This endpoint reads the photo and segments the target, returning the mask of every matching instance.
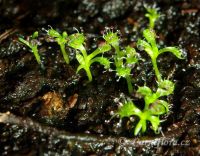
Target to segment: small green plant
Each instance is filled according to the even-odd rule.
[[[160,116],[169,112],[169,104],[167,101],[158,99],[161,97],[166,96],[173,93],[174,87],[174,83],[168,80],[165,80],[160,83],[158,88],[156,92],[154,94],[150,88],[146,86],[140,87],[138,88],[137,93],[144,97],[144,99],[145,105],[143,110],[139,109],[130,99],[124,102],[123,106],[119,109],[117,113],[120,117],[121,118],[127,117],[136,116],[139,118],[139,121],[134,129],[134,135],[138,135],[141,130],[143,134],[146,130],[147,128],[147,121],[151,121],[150,122],[155,133],[157,133],[160,123]]]
[[[82,33],[76,33],[69,36],[68,37],[68,46],[69,46],[77,50],[78,50],[76,54],[76,58],[80,64],[77,69],[77,72],[79,72],[79,70],[83,69],[86,71],[88,78],[89,81],[92,81],[92,75],[90,69],[91,64],[95,63],[93,62],[98,62],[103,65],[107,70],[110,66],[110,63],[108,59],[103,57],[104,56],[98,57],[96,57],[97,55],[102,54],[105,52],[109,51],[111,48],[112,47],[108,44],[104,44],[100,46],[94,51],[90,54],[88,55],[86,51],[86,48],[84,47],[85,37]]]
[[[137,44],[139,48],[140,49],[145,51],[150,56],[155,74],[157,78],[158,82],[160,82],[162,81],[162,77],[158,69],[157,63],[157,59],[159,55],[165,52],[170,52],[174,54],[177,58],[182,59],[183,59],[181,51],[178,48],[174,47],[167,47],[160,49],[158,49],[158,47],[156,43],[156,36],[154,31],[150,29],[146,29],[143,31],[143,35],[145,39],[146,40],[139,39],[141,40],[138,40]]]
[[[158,88],[155,93],[148,87],[147,86],[139,87],[137,91],[137,93],[143,97],[145,105],[143,110],[141,110],[135,106],[135,104],[130,100],[126,101],[122,107],[121,107],[117,113],[120,117],[120,118],[133,116],[134,115],[138,117],[139,121],[136,126],[134,131],[134,135],[137,135],[140,131],[145,132],[147,128],[147,121],[149,121],[150,122],[155,133],[157,132],[160,124],[160,115],[163,115],[169,112],[169,104],[167,101],[159,99],[160,97],[167,96],[173,93],[174,89],[174,84],[172,81],[168,80],[163,80],[157,66],[157,57],[161,54],[165,52],[170,52],[180,59],[183,59],[182,55],[179,49],[174,47],[167,47],[162,49],[158,49],[156,42],[155,35],[154,31],[151,29],[146,29],[143,31],[143,35],[146,40],[138,40],[137,44],[139,48],[141,48],[145,50],[150,57],[152,61],[153,67],[154,70],[158,81]]]
[[[152,8],[146,7],[147,13],[145,15],[149,20],[149,27],[150,29],[154,29],[155,24],[156,20],[160,17],[160,13],[159,15],[158,10],[157,8]]]
[[[127,82],[128,88],[129,93],[133,93],[133,88],[131,78],[131,71],[135,64],[136,62],[137,64],[138,60],[135,49],[129,46],[128,46],[123,50],[120,49],[119,41],[121,40],[119,38],[117,32],[113,33],[112,31],[108,31],[103,37],[105,39],[106,43],[111,45],[115,50],[114,61],[116,68],[116,72],[117,76],[125,78]]]
[[[38,31],[35,31],[32,35],[28,40],[24,40],[23,38],[19,37],[19,41],[21,42],[30,48],[34,55],[38,64],[40,64],[41,68],[44,68],[43,64],[42,64],[40,56],[38,52],[38,44],[36,40],[36,39],[38,36]]]
[[[55,38],[55,40],[58,44],[59,45],[64,59],[67,64],[68,64],[70,63],[69,56],[65,49],[65,46],[67,42],[67,38],[68,36],[67,32],[64,31],[61,35],[58,31],[57,31],[52,28],[48,30],[47,29],[47,34],[51,37]]]

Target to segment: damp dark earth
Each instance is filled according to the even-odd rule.
[[[200,155],[200,34],[200,4],[198,0],[88,0],[19,0],[0,0],[0,155],[4,156],[11,155],[19,156],[52,155],[70,155],[74,156],[88,155],[92,156],[101,155],[114,156],[119,155],[123,156],[142,155],[184,155],[193,156]],[[144,102],[136,92],[139,86],[146,85],[154,90],[157,82],[150,58],[143,50],[138,50],[137,43],[138,39],[144,39],[142,32],[148,27],[149,21],[145,15],[147,11],[145,7],[156,8],[161,16],[155,23],[156,40],[159,47],[174,46],[180,48],[185,59],[179,59],[170,53],[165,53],[158,57],[157,61],[159,70],[163,78],[171,80],[175,83],[174,93],[164,98],[170,105],[168,114],[159,116],[161,121],[157,133],[152,130],[151,124],[147,122],[146,131],[134,135],[134,129],[138,120],[135,116],[120,118],[116,114],[125,99],[131,99],[141,110],[144,106]],[[86,36],[84,45],[88,54],[92,52],[105,42],[102,36],[109,30],[117,32],[120,38],[120,46],[124,47],[128,45],[135,48],[140,58],[131,71],[131,80],[133,87],[133,93],[129,93],[126,80],[116,76],[114,62],[110,65],[113,70],[106,70],[100,63],[94,63],[90,66],[93,81],[89,82],[85,70],[76,71],[79,64],[76,58],[77,51],[69,46],[64,47],[69,54],[70,64],[66,63],[56,41],[47,35],[47,30],[52,28],[61,33],[65,31],[69,34],[82,33]],[[39,53],[43,67],[37,62],[29,47],[20,42],[19,38],[29,39],[36,30],[38,32],[37,43]],[[112,49],[102,55],[107,58],[111,58],[116,52]]]

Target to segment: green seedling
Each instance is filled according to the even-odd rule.
[[[155,24],[156,20],[160,17],[160,13],[159,15],[158,10],[157,8],[146,8],[147,12],[145,15],[145,18],[146,16],[149,20],[149,27],[150,29],[154,29]]]
[[[140,49],[145,51],[150,56],[155,74],[157,78],[158,82],[160,82],[162,81],[162,77],[158,69],[157,63],[157,59],[159,55],[165,52],[170,52],[174,54],[177,58],[182,59],[183,59],[181,51],[178,48],[174,47],[167,47],[160,49],[158,49],[158,47],[156,43],[156,35],[154,31],[150,29],[146,29],[143,31],[143,35],[145,39],[146,40],[138,40],[137,44],[139,48]]]
[[[139,121],[136,126],[134,130],[134,135],[138,135],[141,130],[143,134],[146,131],[147,127],[147,121],[149,121],[150,122],[155,133],[157,133],[161,121],[160,120],[159,116],[169,112],[169,104],[167,101],[158,99],[161,97],[166,96],[173,93],[174,87],[174,83],[168,80],[165,80],[160,83],[159,87],[155,93],[148,87],[147,86],[139,87],[137,91],[137,93],[144,97],[144,99],[145,105],[143,110],[140,109],[136,107],[134,103],[130,100],[126,101],[125,102],[122,107],[121,107],[117,113],[120,117],[121,118],[127,117],[136,116],[139,118]]]
[[[92,75],[90,69],[91,64],[92,64],[95,62],[97,62],[103,65],[106,69],[110,68],[110,63],[108,59],[103,57],[104,56],[98,57],[96,56],[105,52],[109,51],[111,48],[112,47],[108,44],[105,44],[101,45],[94,51],[90,54],[88,55],[84,46],[85,36],[81,33],[76,33],[71,35],[68,38],[68,46],[77,50],[76,57],[80,65],[78,66],[77,71],[78,72],[82,69],[84,69],[86,71],[88,78],[89,82],[93,81],[92,80]]]
[[[68,64],[70,63],[69,56],[65,49],[65,46],[67,42],[67,38],[68,36],[67,32],[64,31],[61,35],[58,31],[57,31],[52,28],[48,30],[47,33],[49,36],[55,38],[55,40],[58,44],[59,45],[64,59],[67,64]]]
[[[22,39],[24,38],[19,37],[19,41],[21,42],[30,48],[34,55],[38,64],[40,64],[42,68],[44,68],[42,62],[41,64],[41,59],[39,54],[38,51],[38,44],[36,40],[36,39],[38,36],[38,31],[37,31],[35,32],[34,32],[30,38],[27,40]]]
[[[110,31],[102,37],[105,39],[106,43],[111,45],[115,50],[114,61],[116,68],[116,75],[120,77],[120,78],[122,77],[126,79],[128,87],[128,90],[130,94],[133,93],[133,88],[131,80],[131,71],[134,66],[138,61],[135,49],[129,46],[128,46],[123,50],[120,49],[119,40],[120,42],[120,40],[117,33],[118,32],[114,33]]]

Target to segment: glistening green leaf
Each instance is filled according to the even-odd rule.
[[[50,37],[54,38],[56,42],[57,42],[60,47],[63,57],[67,65],[68,63],[69,65],[70,60],[69,59],[69,55],[66,51],[65,48],[65,44],[66,46],[68,34],[65,32],[64,32],[61,34],[57,31],[52,28],[48,30],[47,33]]]
[[[166,47],[164,48],[163,48],[159,50],[159,54],[166,52],[170,52],[176,56],[176,57],[180,59],[184,59],[183,55],[182,57],[182,52],[180,51],[181,50],[175,47]]]

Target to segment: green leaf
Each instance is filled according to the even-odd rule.
[[[76,58],[80,64],[84,65],[85,63],[85,61],[82,55],[78,53],[76,54]]]
[[[111,48],[112,47],[108,44],[104,44],[100,46],[96,49],[96,50],[89,55],[88,58],[91,59],[98,55],[99,54],[109,51]]]
[[[150,8],[152,7],[145,7],[145,8],[148,13],[145,14],[147,14],[154,17],[159,17],[158,9],[154,7]]]
[[[136,54],[136,50],[133,48],[129,46],[128,45],[125,49],[127,55],[135,56]]]
[[[158,98],[164,96],[166,96],[170,94],[167,90],[160,88],[158,88],[156,92],[156,94]]]
[[[155,133],[157,132],[159,124],[160,124],[160,120],[159,117],[153,116],[149,116],[148,120],[150,121],[152,125],[152,129],[153,129]]]
[[[153,55],[154,57],[154,52],[150,44],[147,42],[143,40],[139,39],[137,42],[138,49],[143,50],[144,49],[152,59]]]
[[[61,37],[60,33],[52,28],[53,29],[49,29],[47,32],[48,35],[55,38],[60,38]]]
[[[169,103],[163,100],[159,100],[159,102],[158,100],[159,104],[163,105],[165,107],[166,111],[166,113],[169,112]]]
[[[155,32],[154,31],[149,29],[146,29],[143,31],[143,35],[148,42],[149,43],[151,44],[152,48],[157,48],[156,43],[155,36],[156,38]]]
[[[66,31],[65,30],[62,34],[62,37],[66,39],[68,35]]]
[[[149,25],[151,29],[153,29],[155,24],[155,22],[160,16],[160,14],[158,13],[156,8],[146,8],[146,9],[148,13],[144,14],[146,15],[144,16],[149,18]]]
[[[138,93],[144,96],[151,96],[152,94],[152,92],[150,88],[146,86],[142,86],[144,87],[139,87],[137,91],[137,93]]]
[[[169,105],[166,101],[162,100],[157,100],[149,106],[149,109],[153,115],[161,115],[167,113],[169,110]]]
[[[116,33],[114,33],[110,31],[106,34],[104,35],[103,36],[103,37],[107,43],[113,46],[113,47],[118,46],[119,46],[119,38],[116,31]]]
[[[29,42],[23,39],[24,38],[19,38],[20,43],[21,42],[30,48],[32,48],[32,47]]]
[[[118,56],[116,54],[114,57],[114,61],[116,68],[124,68],[123,58],[116,57]]]
[[[118,66],[116,69],[116,74],[120,77],[124,77],[124,78],[129,75],[130,75],[131,71],[131,68],[122,67]]]
[[[146,9],[148,13],[145,14],[146,17],[157,18],[160,16],[159,13],[158,13],[156,8],[146,8]]]
[[[166,52],[170,52],[174,54],[177,58],[182,59],[184,59],[183,55],[182,57],[182,52],[180,51],[181,50],[175,47],[165,47],[167,48],[163,48],[159,50],[159,54]]]
[[[82,69],[85,67],[81,64],[80,64],[77,69],[76,72],[77,73]]]
[[[35,31],[32,36],[32,39],[34,39],[38,37],[38,31]]]
[[[68,41],[68,45],[73,48],[76,49],[77,49],[81,50],[84,43],[85,39],[84,35],[81,33],[76,33],[71,35],[67,38],[70,39]]]
[[[136,126],[134,130],[134,134],[135,136],[138,135],[138,134],[142,128],[143,126],[143,121],[140,120]]]
[[[107,51],[111,50],[111,46],[108,44],[104,44],[98,47],[98,48],[101,54],[102,53],[103,53]]]
[[[165,96],[172,94],[174,90],[174,86],[175,86],[173,82],[169,80],[162,80],[162,81],[158,83],[158,87],[159,87],[156,92],[156,94],[158,97]]]
[[[144,133],[146,130],[146,125],[147,127],[146,122],[146,120],[142,119],[141,121],[142,123],[142,132]]]
[[[101,57],[95,57],[97,58],[93,58],[91,61],[91,64],[95,62],[99,62],[100,64],[104,65],[105,68],[108,69],[110,68],[110,62],[107,58]]]
[[[148,107],[149,105],[150,104],[155,102],[158,98],[158,96],[154,93],[150,95],[147,95],[144,97],[145,101],[145,106]]]
[[[120,118],[129,117],[133,115],[137,115],[135,114],[140,115],[141,114],[141,110],[136,107],[135,106],[133,102],[131,101],[129,101],[124,104],[123,105],[119,110],[117,114],[119,114]]]
[[[138,62],[138,58],[137,58],[135,49],[129,46],[128,45],[125,49],[126,55],[126,63],[130,65],[133,64],[134,64]]]
[[[144,48],[151,49],[151,45],[147,42],[143,40],[139,39],[137,42],[137,46],[138,46],[140,50],[140,47]]]

